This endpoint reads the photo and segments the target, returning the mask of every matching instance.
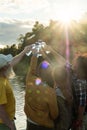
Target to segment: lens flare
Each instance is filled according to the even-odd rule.
[[[43,69],[47,69],[49,67],[49,63],[47,61],[43,61],[41,65],[41,66]]]
[[[42,81],[40,80],[42,79],[38,78],[35,80],[35,84],[38,85],[40,85]]]

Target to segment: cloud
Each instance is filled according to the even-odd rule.
[[[56,1],[52,0],[0,0],[0,43],[7,44],[9,43],[10,44],[14,43],[20,34],[24,34],[32,29],[32,27],[34,23],[34,21],[40,21],[38,22],[45,23],[43,22],[48,21],[53,18],[58,18],[59,13],[61,13],[61,10],[64,11],[65,6],[69,8],[74,7],[73,9],[76,8],[80,13],[87,9],[87,0],[70,0],[72,1],[68,0],[54,0]],[[79,10],[77,7],[79,4]],[[76,12],[75,13],[76,15]]]
[[[25,20],[11,19],[5,19],[7,18],[3,19],[0,18],[0,43],[4,45],[5,43],[5,45],[10,44],[16,43],[17,42],[17,38],[18,38],[20,34],[23,34],[26,35],[24,34],[31,31],[34,24],[34,22],[33,21]]]
[[[48,6],[50,4],[46,1],[48,0],[2,0],[4,1],[0,0],[0,12],[3,13],[10,14],[14,14],[27,13],[28,14],[36,11],[40,9],[42,9]]]
[[[0,16],[2,16],[2,18],[6,17],[14,19],[13,18],[27,19],[27,18],[35,20],[47,20],[58,17],[59,14],[58,13],[64,12],[64,8],[66,10],[67,6],[69,9],[72,8],[74,12],[74,8],[75,9],[75,13],[78,12],[81,14],[85,11],[83,10],[87,10],[87,4],[86,0],[76,0],[78,1],[74,0],[65,0],[67,1],[63,0],[54,0],[56,1],[52,0],[0,0]],[[56,13],[56,17],[55,15]]]
[[[0,49],[5,47],[5,45],[0,44]]]

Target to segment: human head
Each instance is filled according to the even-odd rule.
[[[0,75],[9,76],[9,75],[11,72],[11,67],[9,63],[13,58],[11,54],[6,55],[2,54],[0,54]]]
[[[86,79],[87,81],[87,53],[83,53],[85,54],[80,55],[82,54],[79,55],[74,59],[73,66],[74,73],[76,74],[78,78],[82,79]]]
[[[48,61],[45,60],[43,61],[39,64],[38,71],[39,72],[37,72],[39,76],[40,76],[42,80],[46,82],[49,86],[53,87],[54,82],[53,84],[52,72],[52,68]]]

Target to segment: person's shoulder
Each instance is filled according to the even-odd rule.
[[[0,77],[0,90],[4,89],[6,85],[5,85],[7,81],[7,79],[3,77]]]
[[[6,82],[7,78],[3,77],[0,77],[0,85],[2,82],[3,84],[5,80]]]

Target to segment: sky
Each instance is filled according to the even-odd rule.
[[[77,20],[81,18],[86,11],[87,13],[87,0],[0,0],[0,48],[4,46],[5,45],[9,45],[16,44],[19,36],[21,34],[25,35],[27,32],[31,31],[33,26],[35,23],[35,21],[39,21],[39,22],[44,24],[48,22],[52,19],[53,20],[59,20],[59,19],[63,21],[67,21],[68,20],[73,19]]]

